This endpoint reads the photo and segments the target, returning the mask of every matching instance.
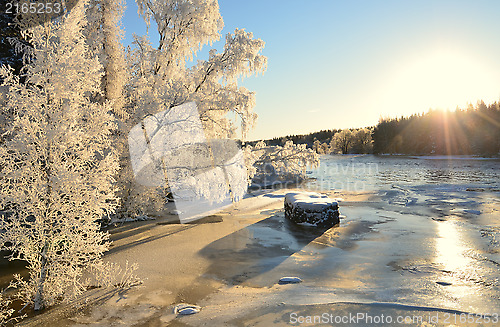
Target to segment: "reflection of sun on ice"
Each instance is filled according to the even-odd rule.
[[[488,284],[488,276],[492,276],[477,260],[477,255],[471,246],[468,246],[469,239],[459,225],[452,221],[446,222],[436,222],[437,230],[437,236],[435,246],[435,256],[434,261],[442,270],[445,275],[436,276],[436,282],[452,283],[447,286],[436,287],[443,292],[440,300],[442,304],[462,310],[467,309],[473,311],[486,312],[483,305],[489,305],[482,300],[482,296],[490,291],[483,286]]]
[[[438,236],[436,240],[436,262],[443,265],[443,269],[448,271],[455,272],[466,269],[471,265],[471,258],[467,257],[466,255],[467,248],[464,246],[460,231],[453,222],[438,222],[437,225],[437,230]]]

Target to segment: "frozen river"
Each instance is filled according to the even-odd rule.
[[[442,189],[447,186],[458,191],[470,188],[481,188],[487,191],[500,191],[500,159],[462,157],[458,156],[449,158],[443,157],[375,156],[371,155],[324,155],[318,168],[308,171],[308,175],[318,179],[313,185],[317,185],[324,189],[337,189],[355,191],[373,190],[378,191],[393,187],[402,188],[407,190],[420,189],[424,186],[429,189]]]
[[[464,325],[490,326],[500,324],[500,181],[498,160],[437,159],[361,156],[323,156],[320,167],[308,173],[314,179],[298,188],[321,191],[334,198],[344,198],[339,204],[342,217],[340,224],[327,230],[296,225],[284,218],[283,199],[289,188],[251,193],[237,205],[220,212],[220,223],[187,225],[135,222],[114,231],[114,246],[105,258],[116,263],[135,262],[140,266],[137,275],[145,280],[141,287],[133,288],[124,296],[120,293],[103,303],[99,302],[86,313],[56,325],[97,326],[149,325],[194,326],[219,325],[242,326],[289,326],[294,323],[293,317],[333,315],[338,318],[362,314],[374,317],[390,317],[393,322],[377,323],[359,320],[355,326],[400,326],[396,319],[403,316],[410,326],[435,326]],[[179,318],[172,314],[172,306],[178,302],[194,303],[203,308],[199,314]],[[298,276],[304,281],[299,284],[279,285],[278,280],[285,276]],[[47,315],[47,326],[53,326],[53,316]],[[330,321],[329,325],[355,325]],[[32,326],[43,326],[34,318]]]
[[[316,179],[308,183],[309,188],[335,192],[341,190],[358,192],[373,191],[378,195],[380,200],[360,206],[340,203],[341,212],[345,217],[340,226],[329,231],[322,237],[327,245],[313,250],[317,266],[329,272],[318,278],[318,284],[329,285],[340,300],[358,302],[386,302],[451,309],[477,313],[500,313],[500,161],[493,159],[464,158],[442,159],[410,157],[377,157],[368,156],[323,156],[320,167],[307,173]],[[322,296],[331,299],[327,291]]]

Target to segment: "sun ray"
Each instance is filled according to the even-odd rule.
[[[442,122],[444,134],[444,138],[446,150],[446,153],[449,157],[452,153],[451,144],[451,140],[449,124],[448,117],[448,111],[444,110],[442,112]]]
[[[487,121],[500,128],[500,122],[492,118],[478,110],[477,110],[473,113],[476,115]]]

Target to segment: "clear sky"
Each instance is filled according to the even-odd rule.
[[[454,109],[458,106],[465,107],[469,101],[474,104],[480,99],[488,103],[500,100],[500,1],[372,1],[219,0],[220,11],[225,23],[222,35],[242,27],[267,43],[263,52],[268,58],[268,69],[264,75],[243,80],[242,85],[256,92],[257,103],[255,110],[259,117],[255,130],[250,133],[249,140],[294,134],[302,134],[320,130],[368,126],[376,124],[380,117],[394,117],[424,112],[431,108]],[[137,14],[137,7],[131,0],[127,0],[127,9],[123,22],[126,31],[124,43],[130,45],[132,33],[145,34],[145,28]],[[198,55],[207,59],[207,49]],[[221,49],[222,41],[213,46]]]

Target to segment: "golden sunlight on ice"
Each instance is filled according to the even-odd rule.
[[[471,265],[471,259],[465,255],[467,248],[464,246],[460,231],[453,222],[439,222],[437,225],[437,229],[438,237],[435,244],[436,250],[436,262],[442,264],[444,269],[448,271],[454,271],[466,268],[466,267]]]

